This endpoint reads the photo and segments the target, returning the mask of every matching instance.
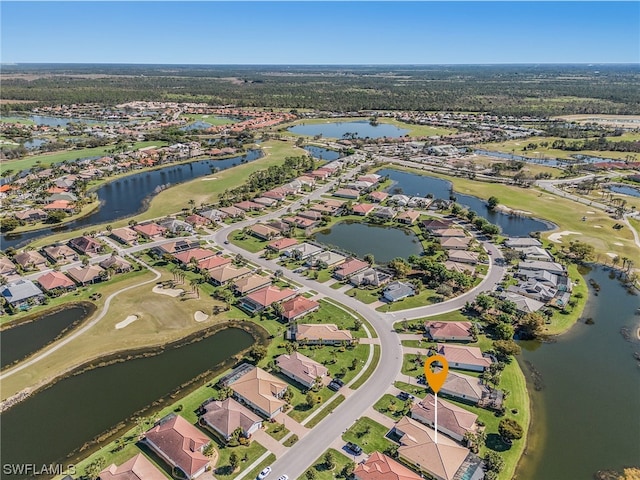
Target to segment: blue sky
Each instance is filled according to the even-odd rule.
[[[35,62],[211,64],[452,64],[523,63],[640,63],[640,2],[481,2],[267,2],[11,2],[3,0],[0,4],[1,21],[0,54],[2,63]]]

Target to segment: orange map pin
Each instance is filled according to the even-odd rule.
[[[435,355],[430,357],[425,361],[424,368],[425,376],[430,388],[437,394],[443,385],[447,377],[449,369],[448,363],[445,357],[441,355]],[[438,362],[443,367],[438,371],[432,371],[431,364]]]

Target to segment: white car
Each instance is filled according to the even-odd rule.
[[[262,480],[268,476],[271,472],[271,470],[272,470],[270,466],[268,466],[262,470],[258,475],[258,480]]]
[[[289,479],[288,474],[287,476],[286,474],[281,476],[277,479],[280,480],[287,480]]]

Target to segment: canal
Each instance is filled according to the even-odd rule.
[[[640,316],[634,314],[640,307],[640,296],[628,294],[618,281],[609,278],[609,272],[602,267],[595,267],[585,278],[596,282],[600,287],[598,294],[590,287],[590,297],[582,318],[592,318],[595,323],[591,326],[580,321],[568,332],[556,338],[555,343],[522,342],[523,350],[520,360],[527,379],[532,408],[532,421],[527,452],[518,469],[518,480],[561,479],[590,479],[599,470],[620,470],[625,466],[638,466],[640,462],[640,384],[638,360],[634,358],[634,353],[640,351],[640,344],[636,335],[640,322]],[[535,370],[540,390],[536,390],[533,374]]]
[[[84,217],[59,227],[47,228],[20,234],[4,234],[1,239],[2,249],[20,246],[36,238],[52,234],[64,230],[85,228],[113,221],[122,218],[138,214],[146,209],[150,197],[161,189],[208,175],[215,171],[227,169],[240,164],[253,161],[261,158],[262,154],[261,150],[250,150],[244,155],[218,160],[209,159],[169,166],[126,176],[100,186],[96,193],[101,204],[99,209]]]
[[[40,465],[61,462],[67,455],[173,390],[252,345],[254,340],[251,334],[239,328],[228,328],[200,341],[176,348],[170,348],[155,356],[135,359],[98,368],[62,380],[47,389],[32,396],[2,414],[2,427],[0,435],[3,465],[24,463]]]

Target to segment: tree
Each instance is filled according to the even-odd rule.
[[[306,396],[306,403],[309,408],[313,408],[316,404],[317,402],[317,395],[311,392],[309,392]]]
[[[395,272],[396,276],[402,278],[406,276],[409,272],[411,270],[411,266],[402,258],[399,257],[394,259],[390,262],[390,266]]]
[[[89,463],[85,469],[85,474],[89,479],[93,480],[98,478],[100,472],[105,468],[106,464],[104,457],[100,456]]]
[[[10,216],[5,216],[7,217],[3,217],[0,221],[0,231],[7,232],[14,230],[19,226],[21,225],[20,221],[14,217]]]
[[[475,302],[476,306],[480,308],[484,311],[490,308],[494,305],[494,299],[491,297],[487,295],[483,294],[479,294],[476,298]]]
[[[511,355],[517,355],[521,353],[521,347],[512,340],[508,339],[509,340],[497,340],[493,342],[493,347],[497,354],[502,357],[507,357]]]
[[[335,466],[335,459],[333,454],[331,450],[328,450],[323,457],[325,466],[328,470],[332,470]]]
[[[342,476],[347,479],[350,478],[353,474],[356,467],[355,463],[351,461],[344,465],[344,466],[341,472]]]
[[[496,452],[492,451],[489,451],[485,454],[484,459],[488,470],[498,473],[503,470],[504,466],[504,461],[502,457]]]
[[[372,265],[376,262],[375,261],[374,255],[369,253],[364,256],[363,259],[366,262],[370,264],[368,265]]]
[[[240,461],[239,457],[238,456],[235,451],[233,452],[232,452],[229,458],[229,465],[231,469],[232,472],[236,472],[234,471],[239,467]]]
[[[314,468],[309,468],[305,473],[305,477],[309,480],[313,480],[317,477],[316,472]]]
[[[497,207],[499,203],[499,199],[497,197],[493,196],[492,196],[488,198],[487,204],[489,209],[492,210],[493,210]]]
[[[46,223],[60,223],[67,215],[64,211],[58,210],[53,210],[55,211],[50,211],[47,216]]]
[[[540,335],[543,331],[544,327],[544,317],[540,314],[536,312],[532,312],[524,315],[520,321],[520,328],[523,334],[527,337],[531,338],[535,338]]]
[[[500,340],[507,340],[512,339],[515,332],[514,327],[509,323],[505,323],[501,322],[496,325],[495,330],[496,334]]]
[[[579,261],[587,261],[593,258],[594,252],[594,247],[586,243],[578,241],[571,241],[569,247],[569,251],[572,257]]]
[[[351,370],[355,370],[357,368],[358,364],[358,359],[356,358],[354,358],[351,363]]]
[[[283,313],[284,313],[284,309],[281,303],[275,302],[271,303],[271,307],[274,313],[277,317],[282,317]]]
[[[213,444],[213,442],[209,442],[204,448],[202,452],[206,457],[212,457],[215,452],[215,448]]]
[[[252,347],[250,351],[250,355],[252,358],[256,363],[263,359],[265,357],[267,353],[267,349],[265,346],[256,344]]]
[[[500,436],[504,439],[506,443],[511,444],[511,441],[521,439],[523,435],[523,429],[517,421],[513,419],[503,418],[499,423],[498,429]]]

